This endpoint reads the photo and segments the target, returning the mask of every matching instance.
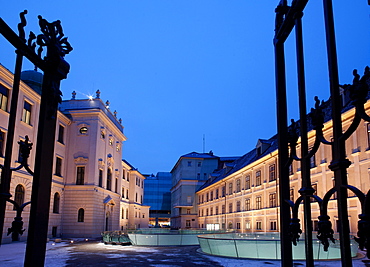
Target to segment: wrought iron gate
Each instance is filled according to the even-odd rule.
[[[27,11],[20,13],[20,21],[18,25],[18,36],[0,17],[0,32],[16,50],[16,61],[9,117],[4,164],[1,168],[0,203],[0,241],[1,243],[4,224],[6,201],[14,204],[17,209],[17,215],[9,231],[13,234],[13,240],[17,240],[18,236],[23,233],[21,213],[25,205],[30,203],[25,203],[19,207],[11,198],[10,185],[12,172],[23,167],[33,176],[30,216],[25,261],[24,266],[44,266],[48,225],[54,151],[55,133],[58,104],[61,100],[60,81],[66,78],[70,68],[68,63],[64,60],[64,56],[70,52],[72,48],[65,37],[59,20],[50,23],[42,17],[38,16],[41,33],[37,36],[31,31],[27,40],[24,29],[26,22],[25,16]],[[23,161],[17,168],[11,168],[17,105],[21,70],[24,56],[31,61],[35,66],[44,72],[41,99],[37,136],[36,155],[34,170],[33,173],[28,165],[27,160],[32,145],[26,137],[26,142],[20,142]],[[45,46],[47,50],[44,56],[43,50]]]
[[[303,11],[309,0],[293,0],[289,6],[287,0],[281,0],[276,9],[275,34],[274,39],[277,106],[278,139],[279,153],[279,177],[281,241],[281,250],[282,266],[293,266],[292,253],[292,243],[296,243],[302,232],[298,215],[298,208],[303,202],[305,238],[306,266],[314,266],[312,243],[311,198],[318,202],[320,209],[318,237],[326,250],[329,245],[329,241],[333,241],[333,232],[331,223],[327,214],[327,204],[333,194],[337,194],[341,259],[342,266],[352,266],[347,203],[347,190],[351,190],[359,199],[362,207],[362,212],[358,226],[359,230],[357,240],[362,248],[366,247],[370,253],[370,196],[347,183],[347,169],[351,164],[346,155],[345,142],[357,128],[362,118],[370,122],[370,117],[365,113],[364,106],[369,89],[369,84],[365,81],[370,78],[370,73],[368,67],[362,79],[354,70],[355,77],[351,89],[351,100],[356,112],[350,127],[343,133],[341,117],[342,107],[339,86],[337,59],[333,15],[332,0],[323,0],[328,64],[329,68],[330,92],[333,128],[333,139],[329,141],[324,139],[322,130],[324,121],[322,106],[317,98],[315,108],[311,110],[310,117],[313,129],[316,133],[314,146],[310,151],[308,147],[305,80],[302,32],[302,23]],[[287,112],[284,44],[294,27],[295,29],[300,120],[299,124],[293,121],[288,129]],[[314,195],[315,190],[311,187],[310,170],[310,159],[317,151],[321,144],[331,146],[332,158],[329,168],[333,171],[335,184],[322,198]],[[301,161],[302,186],[299,191],[300,195],[293,204],[290,200],[289,167],[293,160]],[[301,139],[301,157],[297,158],[296,147],[299,135]]]

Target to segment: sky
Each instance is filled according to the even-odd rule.
[[[218,156],[241,156],[254,148],[259,138],[267,139],[276,134],[276,106],[274,56],[273,42],[276,0],[146,0],[96,1],[68,0],[51,2],[46,0],[17,0],[1,4],[0,17],[16,32],[19,19],[19,12],[28,9],[26,32],[40,33],[37,16],[41,15],[49,21],[61,20],[64,33],[74,50],[64,58],[71,66],[67,79],[60,82],[64,100],[71,99],[72,90],[77,92],[76,99],[85,99],[99,89],[103,101],[109,100],[111,112],[116,110],[124,128],[124,132],[128,139],[123,146],[122,156],[143,174],[148,174],[171,170],[180,156],[192,152],[212,152]],[[352,83],[352,70],[356,68],[361,75],[366,65],[370,65],[370,7],[365,0],[350,1],[334,1],[334,10],[340,84]],[[329,87],[322,1],[308,1],[303,20],[307,99],[307,109],[314,106],[314,96],[324,99],[329,98]],[[286,42],[287,87],[288,92],[289,118],[298,119],[295,43],[293,32]],[[0,36],[0,63],[13,72],[15,57],[13,47]],[[34,69],[30,63],[25,62],[23,69]]]

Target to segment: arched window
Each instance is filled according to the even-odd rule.
[[[112,177],[112,173],[110,168],[108,168],[107,175],[107,187],[106,185],[107,190],[111,190]]]
[[[53,211],[53,213],[59,213],[60,197],[60,195],[57,191],[54,195]]]
[[[16,203],[20,206],[24,203],[24,199],[25,191],[24,187],[22,185],[18,184],[16,187],[15,191],[15,195],[14,199]],[[14,210],[16,209],[14,206]]]
[[[82,208],[81,207],[78,211],[78,222],[84,222],[84,209]]]

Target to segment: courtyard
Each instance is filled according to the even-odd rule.
[[[137,266],[144,267],[170,267],[209,266],[224,266],[228,267],[241,266],[252,266],[256,267],[271,266],[280,266],[280,261],[239,259],[210,256],[202,253],[199,246],[173,246],[159,247],[137,246],[104,245],[101,241],[86,241],[82,240],[76,240],[72,243],[69,241],[63,241],[60,243],[48,242],[46,255],[45,266],[51,267],[56,266],[67,266],[71,267],[86,266],[128,266],[133,267]],[[23,266],[24,255],[26,244],[25,242],[15,242],[17,243],[3,244],[0,249],[0,266]],[[353,260],[353,266],[370,266],[370,265],[361,253],[357,258]],[[323,267],[340,266],[340,261],[321,261],[315,263],[315,266]],[[300,261],[296,261],[293,266],[304,266],[306,262]]]

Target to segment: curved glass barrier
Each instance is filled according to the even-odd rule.
[[[279,233],[257,233],[249,234],[227,233],[225,234],[211,234],[199,235],[198,238],[200,246],[203,252],[208,254],[220,256],[241,258],[258,259],[271,259],[280,260],[280,242]],[[336,242],[330,244],[327,252],[324,251],[322,246],[314,233],[313,238],[314,238],[313,243],[314,259],[319,260],[340,259],[340,250],[338,236],[335,236]],[[296,260],[305,260],[305,248],[304,240],[300,239],[297,246],[293,246],[293,258]],[[352,257],[356,257],[358,246],[352,237],[351,242],[351,249]]]

